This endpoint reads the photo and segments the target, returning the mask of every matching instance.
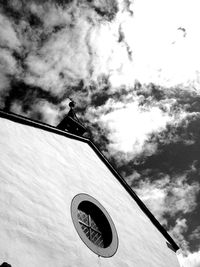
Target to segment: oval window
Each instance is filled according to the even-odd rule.
[[[113,222],[111,218],[105,209],[97,200],[90,196],[86,194],[79,194],[73,198],[71,206],[71,210],[72,218],[74,225],[79,235],[82,240],[92,251],[100,256],[105,257],[110,257],[114,255],[117,249],[118,245],[118,239],[116,230]]]

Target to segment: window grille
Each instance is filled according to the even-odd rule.
[[[116,252],[118,247],[118,238],[116,230],[113,222],[110,216],[103,206],[94,198],[86,194],[81,193],[75,196],[72,201],[71,206],[71,210],[72,220],[76,229],[78,234],[82,240],[87,246],[90,249],[99,256],[105,257],[109,257],[113,256]]]
[[[92,215],[91,214],[87,214],[79,209],[78,210],[78,216],[79,222],[81,226],[81,227],[88,239],[96,245],[100,247],[104,248],[104,244],[103,235],[99,228],[92,217]]]

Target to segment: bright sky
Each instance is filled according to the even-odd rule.
[[[196,0],[170,0],[166,1],[162,0],[135,0],[133,6],[134,14],[132,17],[122,13],[118,14],[117,21],[121,26],[125,40],[131,49],[133,56],[131,63],[123,53],[126,50],[120,49],[119,53],[115,52],[112,62],[116,69],[117,64],[122,63],[121,77],[117,71],[115,75],[111,75],[111,82],[116,88],[120,84],[133,85],[133,80],[135,79],[147,84],[151,82],[167,87],[174,86],[178,84],[185,86],[189,84],[195,85],[196,89],[200,88],[200,84],[198,81],[198,73],[200,73],[200,52],[199,54],[200,40],[199,30],[200,20],[199,11],[200,5],[200,1]],[[165,128],[167,123],[171,123],[173,118],[159,109],[154,107],[146,111],[140,111],[137,105],[132,103],[124,109],[115,110],[101,119],[109,124],[109,128],[113,129],[111,139],[113,142],[112,148],[126,152],[130,152],[133,148],[136,153],[143,149],[143,145],[148,136],[148,134]],[[108,32],[106,36],[105,29],[102,34],[102,41],[107,47],[113,38],[107,36],[111,33]],[[112,45],[118,48],[119,46],[114,43]],[[110,38],[110,42],[106,42]]]
[[[123,25],[123,29],[126,35],[126,39],[132,49],[134,56],[134,75],[140,80],[147,82],[158,82],[164,85],[173,85],[179,83],[183,83],[196,78],[196,71],[200,71],[200,52],[199,54],[200,40],[199,32],[200,18],[199,14],[200,2],[197,0],[170,0],[166,1],[160,0],[135,0],[134,5],[134,19],[125,19]],[[186,30],[184,38],[184,31],[179,29],[179,27],[183,28]]]
[[[102,121],[106,121],[109,125],[106,127],[117,130],[113,132],[110,137],[113,143],[110,144],[110,148],[114,149],[116,151],[122,151],[126,153],[132,152],[135,155],[142,152],[144,148],[144,143],[148,137],[148,134],[155,131],[163,130],[166,126],[166,124],[172,121],[172,117],[165,114],[157,107],[153,107],[149,110],[145,111],[140,110],[137,102],[125,105],[127,107],[115,111],[111,113],[109,113],[102,117]],[[152,147],[147,148],[151,150],[157,149]]]

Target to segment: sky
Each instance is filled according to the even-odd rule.
[[[199,27],[200,23],[199,10],[200,4],[198,0],[58,0],[31,0],[27,1],[17,0],[0,0],[0,109],[18,114],[55,126],[62,120],[69,110],[68,104],[71,98],[75,101],[77,115],[88,130],[88,134],[131,187],[140,197],[181,248],[177,255],[182,267],[200,267],[200,183],[199,178],[200,166],[200,44]]]

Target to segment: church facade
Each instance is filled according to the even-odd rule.
[[[7,262],[13,267],[74,267],[79,266],[86,267],[90,266],[97,267],[160,267],[179,266],[176,255],[177,245],[142,202],[139,198],[125,182],[91,141],[86,138],[71,134],[47,125],[35,122],[17,115],[0,112],[0,197],[1,201],[0,210],[0,263]]]

